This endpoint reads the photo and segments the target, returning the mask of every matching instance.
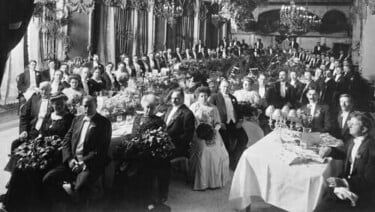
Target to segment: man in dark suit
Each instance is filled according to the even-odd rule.
[[[309,102],[308,104],[301,107],[301,111],[308,116],[312,116],[311,126],[312,132],[330,132],[331,128],[331,123],[329,107],[326,105],[322,105],[318,104],[318,100],[319,96],[317,88],[314,86],[310,86],[307,93],[307,98]]]
[[[184,103],[184,93],[182,89],[175,89],[171,91],[171,97],[170,95],[172,105],[167,111],[165,115],[164,120],[166,124],[166,128],[167,132],[171,138],[175,146],[175,149],[171,157],[171,159],[178,157],[189,157],[189,147],[194,135],[195,129],[195,118],[193,114],[190,110]],[[161,176],[159,181],[160,185],[160,195],[162,196],[161,201],[164,202],[167,200],[168,194],[168,190],[170,179],[170,164],[168,163],[164,170],[167,170],[164,176]]]
[[[329,156],[338,159],[343,159],[345,162],[343,173],[338,177],[331,177],[327,179],[328,185],[328,189],[323,197],[323,201],[319,204],[315,210],[315,212],[319,212],[338,211],[342,212],[355,211],[360,211],[369,212],[374,210],[375,206],[375,200],[374,196],[375,188],[375,140],[369,135],[369,131],[373,128],[370,118],[365,114],[358,112],[354,112],[349,123],[349,132],[352,137],[346,143],[344,150],[339,148],[327,147],[321,148],[320,153],[321,156]]]
[[[48,69],[43,71],[43,72],[42,76],[44,81],[52,81],[52,79],[54,75],[57,68],[57,65],[55,60],[49,60],[48,63]]]
[[[74,191],[78,200],[78,203],[84,203],[89,198],[90,190],[94,184],[104,172],[105,167],[109,161],[108,155],[108,149],[111,138],[111,125],[110,121],[96,112],[97,107],[97,103],[95,98],[91,96],[85,96],[83,100],[84,115],[78,116],[74,119],[71,127],[64,139],[62,153],[63,164],[53,169],[46,174],[43,179],[43,186],[52,203],[63,202],[69,202],[70,198],[63,188],[62,186],[64,181],[74,182]]]
[[[40,92],[33,94],[20,109],[19,132],[19,138],[13,141],[11,145],[11,152],[13,152],[16,148],[29,139],[34,139],[39,136],[42,125],[45,117],[49,115],[51,111],[49,100],[51,89],[50,82],[42,82],[40,85]],[[15,166],[14,160],[10,160],[5,169],[7,171],[12,172]]]
[[[326,70],[325,72],[325,76],[324,81],[321,88],[320,104],[328,105],[331,109],[333,108],[334,104],[334,99],[333,99],[336,86],[333,78],[332,73],[330,70]]]
[[[310,86],[311,87],[315,87],[316,89],[320,89],[319,88],[314,81],[313,81],[311,72],[308,70],[307,69],[304,73],[305,85],[302,91],[301,99],[299,101],[300,105],[304,105],[308,103],[307,93]]]
[[[290,79],[290,84],[294,90],[293,93],[292,104],[296,107],[302,106],[298,104],[300,99],[301,99],[302,92],[305,86],[300,80],[298,80],[296,71],[295,70],[291,70],[289,73]]]
[[[294,49],[298,50],[299,46],[299,44],[297,42],[295,37],[291,39],[293,40],[290,42],[290,46],[293,50]]]
[[[321,47],[320,42],[317,42],[317,44],[314,48],[313,54],[314,53],[315,54],[321,54],[322,52],[322,45]]]
[[[238,105],[237,100],[234,96],[229,93],[229,81],[223,80],[220,84],[218,93],[212,95],[209,101],[211,104],[215,105],[218,109],[221,121],[221,128],[219,131],[223,139],[225,145],[230,155],[230,167],[234,170],[238,159],[240,155],[246,146],[248,139],[242,127],[242,119],[241,114],[238,114],[237,111]]]
[[[351,137],[350,133],[349,132],[348,122],[350,118],[350,117],[353,113],[353,108],[354,104],[353,100],[351,96],[347,94],[342,94],[339,100],[341,109],[335,121],[336,123],[334,135],[337,137],[344,140],[344,141],[348,141]]]
[[[29,87],[38,88],[40,83],[43,81],[49,81],[44,79],[43,73],[42,73],[37,70],[36,69],[37,62],[35,60],[31,60],[29,64],[28,69],[25,69],[24,72],[17,76],[17,87],[20,95],[22,95]]]
[[[174,55],[174,58],[176,58],[178,62],[182,62],[182,60],[184,60],[183,52],[182,54],[179,47],[178,48],[177,46],[176,51]]]
[[[285,105],[293,106],[293,99],[294,93],[293,95],[294,90],[293,88],[287,80],[287,76],[286,71],[281,70],[279,73],[279,81],[275,82],[273,86],[270,91],[270,101],[269,103],[277,108],[281,108]]]

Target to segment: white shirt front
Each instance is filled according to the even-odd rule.
[[[230,123],[232,121],[234,124],[236,121],[234,115],[234,109],[231,99],[228,95],[223,94],[223,95],[225,102],[227,117],[227,123]]]
[[[35,75],[36,77],[36,72],[31,70],[30,73],[30,87],[32,88],[36,88],[37,86],[36,79]]]
[[[90,125],[90,118],[86,117],[85,117],[83,121],[84,121],[83,125],[81,130],[80,137],[79,141],[76,147],[76,156],[78,160],[78,161],[82,161],[83,155],[83,151],[84,143],[86,136],[88,130]]]
[[[54,69],[49,69],[50,79],[51,81],[53,79],[55,71]]]
[[[352,149],[350,157],[351,157],[351,161],[349,177],[349,179],[351,175],[354,167],[354,165],[358,151],[358,150],[362,143],[364,139],[363,135],[353,139],[354,145]]]
[[[349,112],[342,112],[341,116],[342,118],[342,123],[341,128],[345,128],[344,127],[349,115]]]
[[[35,129],[40,130],[41,127],[43,123],[44,117],[46,116],[48,109],[48,99],[42,99],[41,101],[38,117],[38,119],[35,126]]]
[[[173,106],[171,111],[167,119],[167,120],[166,124],[169,125],[172,119],[172,118],[177,111],[180,107],[181,106]]]
[[[309,104],[310,108],[310,114],[313,118],[315,113],[317,103],[311,103]]]
[[[281,97],[285,98],[286,94],[286,83],[284,82],[280,82],[280,93]]]
[[[258,91],[261,98],[265,98],[265,95],[266,91],[264,85],[263,87],[259,87]]]

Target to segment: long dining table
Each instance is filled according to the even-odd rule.
[[[252,196],[261,197],[265,202],[284,210],[294,212],[312,212],[321,199],[324,191],[327,187],[326,178],[339,175],[342,169],[343,161],[329,159],[324,163],[319,163],[313,162],[290,165],[281,159],[280,156],[283,148],[279,133],[277,131],[273,131],[253,145],[244,151],[235,170],[233,178],[229,197],[229,201],[233,208],[239,210],[243,210],[249,207],[252,203]]]

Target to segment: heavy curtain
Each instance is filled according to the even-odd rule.
[[[149,36],[148,29],[148,11],[146,10],[139,10],[138,13],[138,23],[136,31],[136,35],[137,42],[136,53],[138,56],[147,55],[148,45],[147,46],[148,40],[148,34]],[[151,32],[150,35],[151,36],[152,36]]]
[[[129,8],[128,8],[124,10],[122,9],[117,9],[115,15],[116,47],[116,55],[126,54],[128,55],[132,55],[133,46],[134,38],[134,28],[133,30],[134,22],[134,10]]]
[[[98,49],[98,53],[101,59],[101,62],[112,62],[112,63],[116,62],[115,41],[115,14],[118,9],[119,8],[110,7],[104,6],[106,5],[101,5],[100,10],[100,19],[99,24]]]

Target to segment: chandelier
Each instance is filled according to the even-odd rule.
[[[319,17],[315,15],[310,14],[306,8],[301,6],[296,6],[294,0],[291,0],[290,5],[282,5],[280,12],[280,29],[285,32],[289,35],[300,34],[305,33],[318,27],[321,23],[321,21]]]
[[[173,25],[177,22],[176,21],[177,18],[182,16],[184,11],[181,2],[176,3],[174,0],[157,0],[155,3],[155,14],[156,16],[165,18],[169,24]]]

